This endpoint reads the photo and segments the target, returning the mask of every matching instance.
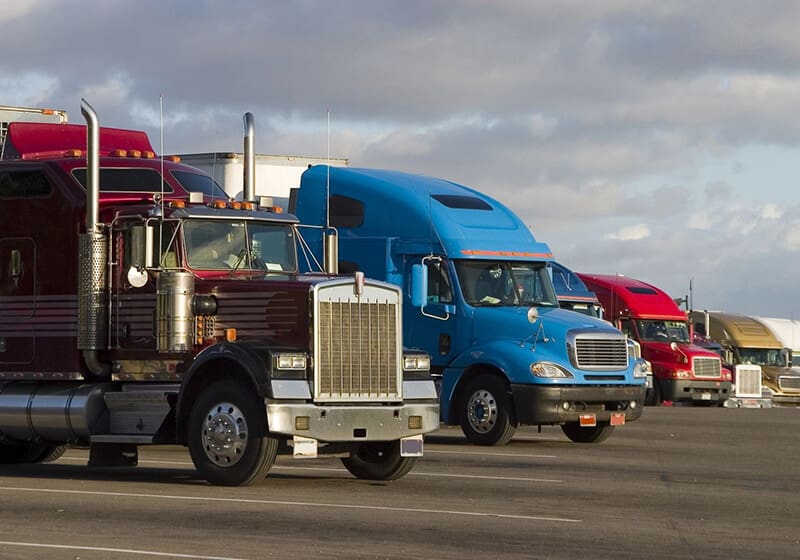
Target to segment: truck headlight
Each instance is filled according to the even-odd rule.
[[[403,357],[403,367],[404,371],[430,371],[430,356],[427,354],[405,354]]]
[[[535,362],[530,365],[530,371],[534,376],[544,378],[573,378],[572,374],[560,366],[556,364],[548,362]]]
[[[649,362],[643,359],[636,359],[633,370],[633,374],[634,378],[646,378],[650,371],[650,366]]]
[[[273,364],[275,369],[278,370],[291,371],[306,370],[307,364],[307,358],[305,354],[299,353],[278,353],[273,356]]]
[[[681,370],[675,370],[673,373],[673,378],[680,379],[690,379],[692,374],[691,371]]]

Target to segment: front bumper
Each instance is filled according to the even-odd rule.
[[[718,402],[727,400],[732,394],[732,386],[731,382],[725,381],[707,381],[691,380],[659,379],[655,382],[659,383],[662,390],[662,400],[675,402],[688,401],[695,401]]]
[[[515,384],[511,387],[517,422],[521,424],[534,425],[579,422],[581,415],[594,412],[597,422],[609,422],[613,413],[624,413],[626,422],[638,419],[642,414],[646,385],[610,386],[550,386],[538,384]]]
[[[392,405],[367,405],[363,404],[317,405],[310,403],[294,403],[278,402],[267,399],[265,403],[270,433],[314,439],[323,442],[345,442],[390,441],[431,432],[439,428],[439,402],[416,402],[412,404]],[[417,421],[420,428],[410,428],[410,417],[421,417],[411,422],[411,426]]]

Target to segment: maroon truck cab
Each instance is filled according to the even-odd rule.
[[[654,386],[652,392],[648,392],[648,404],[658,404],[664,401],[721,404],[731,395],[731,371],[721,367],[720,356],[693,343],[686,313],[680,309],[670,296],[653,285],[625,276],[603,275],[579,273],[580,279],[596,294],[604,309],[604,317],[641,345],[642,357],[652,363]]]
[[[247,485],[265,476],[280,449],[299,457],[335,452],[355,477],[388,480],[407,474],[422,451],[422,434],[439,428],[438,402],[426,354],[402,349],[402,295],[396,287],[357,275],[298,274],[298,247],[303,248],[296,218],[248,200],[235,202],[206,174],[172,159],[157,158],[144,132],[100,128],[87,102],[81,106],[88,125],[10,123],[0,159],[0,391],[0,463],[35,462],[53,459],[70,443],[90,445],[90,464],[135,464],[138,445],[168,443],[187,445],[199,474],[215,484]]]

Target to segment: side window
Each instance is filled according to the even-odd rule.
[[[358,227],[362,225],[364,221],[364,206],[363,202],[353,198],[341,195],[332,195],[329,199],[329,210],[331,227],[345,227],[349,228]]]
[[[27,198],[43,196],[50,194],[51,188],[43,172],[39,170],[35,171],[13,171],[0,173],[0,198]]]
[[[624,319],[620,321],[621,331],[629,337],[631,338],[635,338],[635,334],[632,320],[628,319]]]
[[[450,279],[446,263],[433,261],[427,263],[428,281],[428,290],[427,299],[428,303],[453,303],[453,298]]]

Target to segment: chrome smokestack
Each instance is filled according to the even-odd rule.
[[[255,165],[254,142],[254,118],[252,113],[248,112],[244,114],[244,126],[245,130],[244,141],[244,174],[243,197],[243,201],[255,201]]]
[[[99,221],[99,165],[100,133],[97,115],[89,103],[83,98],[81,104],[81,111],[87,123],[87,173],[86,196],[86,232],[79,235],[78,277],[78,349],[83,350],[83,355],[87,368],[96,376],[106,376],[109,372],[109,366],[99,361],[97,351],[106,347],[105,342],[101,334],[107,326],[107,307],[106,274],[108,247],[107,237]]]

